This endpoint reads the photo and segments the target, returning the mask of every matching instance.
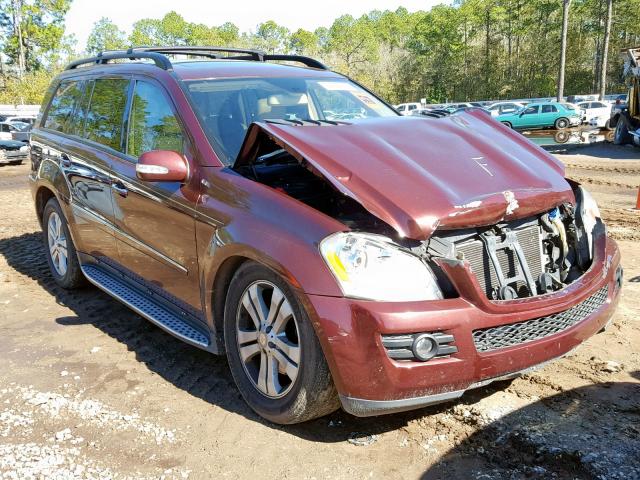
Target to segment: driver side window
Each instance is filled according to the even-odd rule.
[[[129,118],[129,124],[127,142],[127,154],[136,158],[145,152],[153,150],[172,150],[183,154],[184,135],[173,110],[161,88],[147,81],[137,80],[135,86]]]
[[[526,108],[526,110],[522,113],[525,114],[537,114],[538,112],[539,107],[537,106],[533,106]]]

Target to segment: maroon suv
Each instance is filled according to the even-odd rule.
[[[248,404],[263,417],[278,423],[302,422],[342,407],[354,415],[364,416],[405,410],[460,397],[464,391],[560,357],[606,326],[618,300],[622,277],[618,247],[607,235],[596,204],[584,188],[565,178],[561,162],[475,108],[440,118],[402,117],[367,89],[307,57],[265,54],[257,51],[194,47],[134,48],[75,62],[53,81],[32,136],[32,188],[53,278],[66,289],[80,286],[86,279],[181,340],[214,353],[226,353],[234,379]]]

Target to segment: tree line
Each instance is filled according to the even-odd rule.
[[[310,31],[304,29],[290,30],[272,20],[261,23],[252,32],[241,32],[237,26],[229,22],[216,25],[188,22],[178,12],[170,12],[160,19],[146,18],[137,21],[128,35],[108,18],[101,18],[94,26],[85,48],[87,54],[139,45],[212,45],[259,49],[272,53],[291,53],[311,56],[364,84],[392,103],[425,99],[430,103],[511,98],[551,97],[557,95],[563,31],[563,7],[566,13],[566,49],[563,86],[565,94],[595,93],[603,89],[610,93],[623,92],[621,48],[640,45],[640,0],[454,0],[454,4],[434,6],[430,11],[410,12],[403,8],[392,11],[372,11],[359,17],[344,15],[337,17],[331,25]],[[73,39],[64,35],[64,19],[72,0],[0,0],[0,59],[0,104],[21,99],[26,102],[39,102],[51,76],[75,56]]]

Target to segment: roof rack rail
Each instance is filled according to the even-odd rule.
[[[172,70],[172,65],[168,58],[161,54],[153,52],[132,52],[132,48],[126,51],[122,51],[100,52],[95,56],[74,61],[68,64],[65,68],[65,70],[71,70],[83,65],[88,65],[92,64],[97,65],[106,64],[109,60],[122,59],[128,59],[132,60],[144,58],[153,60],[156,65],[157,66],[165,70]]]
[[[264,61],[288,61],[301,63],[311,68],[321,69],[324,70],[328,70],[328,67],[319,61],[310,57],[298,55],[271,54],[266,54],[264,57]]]
[[[324,70],[329,68],[319,61],[309,57],[298,55],[270,54],[257,50],[225,47],[179,46],[168,46],[166,47],[132,47],[125,51],[112,51],[102,52],[93,57],[77,60],[67,65],[66,70],[74,69],[80,66],[93,64],[97,65],[106,64],[111,60],[120,59],[151,59],[159,67],[165,70],[171,70],[173,66],[167,55],[181,55],[198,56],[206,58],[240,60],[248,60],[261,62],[270,61],[285,61],[301,63],[307,67]],[[225,53],[230,55],[220,55]]]

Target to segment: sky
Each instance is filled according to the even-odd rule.
[[[241,31],[255,31],[257,24],[267,20],[272,20],[292,30],[303,28],[312,31],[321,26],[330,26],[334,19],[343,14],[359,16],[372,10],[394,10],[401,6],[412,12],[418,10],[429,10],[433,5],[444,2],[441,0],[242,0],[237,3],[233,1],[187,1],[177,2],[173,0],[110,0],[106,1],[74,0],[66,18],[66,33],[75,35],[77,41],[76,50],[83,50],[94,23],[102,17],[108,17],[129,34],[134,23],[141,18],[160,18],[173,9],[188,21],[217,26],[229,21],[237,25]]]

